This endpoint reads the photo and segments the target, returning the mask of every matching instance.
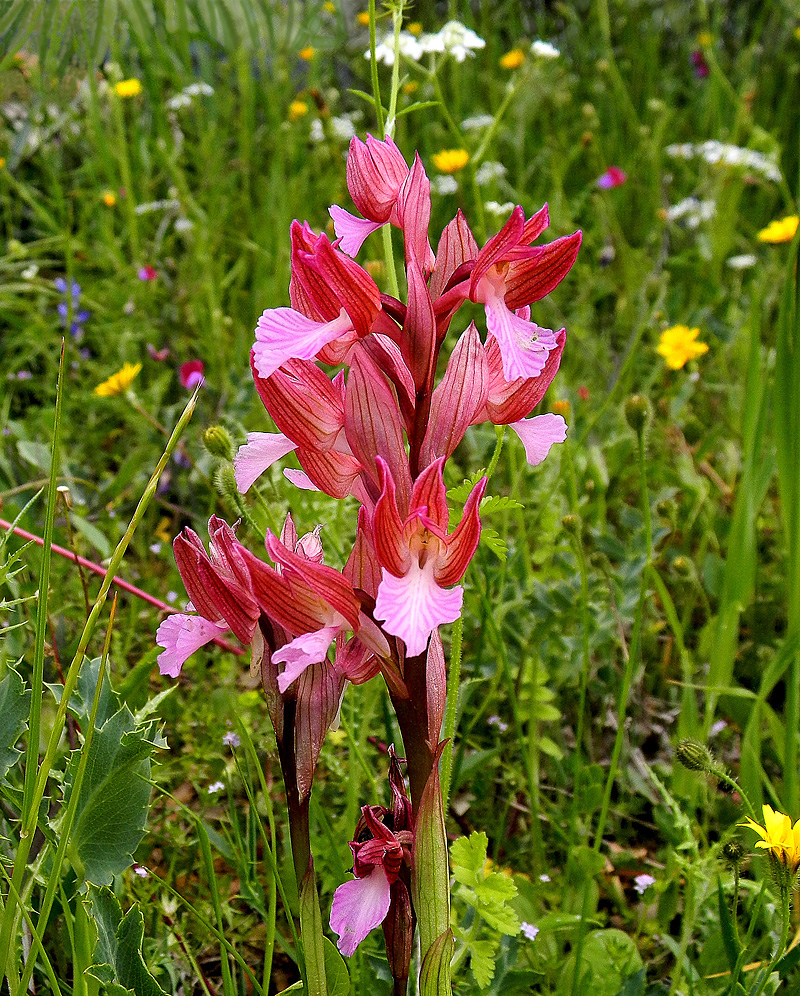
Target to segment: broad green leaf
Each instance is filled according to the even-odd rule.
[[[89,722],[96,686],[101,664],[101,658],[89,660],[85,659],[68,706],[68,710],[83,726]],[[98,729],[119,710],[121,704],[118,696],[112,687],[106,672],[94,726]],[[63,684],[47,684],[57,703],[61,702]]]
[[[109,888],[96,888],[91,885],[89,895],[84,904],[97,929],[97,941],[93,954],[94,963],[86,969],[87,973],[102,983],[108,996],[168,996],[149,972],[143,958],[142,949],[144,930],[143,916],[137,904],[133,904],[124,917],[118,900]]]
[[[498,943],[494,940],[479,940],[468,944],[470,955],[470,968],[481,989],[488,987],[492,980],[495,970],[495,957]]]
[[[584,942],[580,967],[580,978],[577,991],[583,993],[591,992],[592,996],[618,996],[626,982],[637,974],[643,967],[643,963],[632,937],[617,929],[595,930],[587,935]],[[569,959],[560,979],[559,991],[566,994],[572,991],[572,977],[575,970],[575,958],[573,954]]]
[[[483,832],[472,832],[469,836],[456,839],[451,845],[450,850],[453,872],[458,880],[466,884],[475,881],[474,876],[482,872],[486,862],[488,842],[487,835]],[[469,878],[462,874],[465,872],[471,873]],[[464,877],[459,877],[460,873]]]
[[[31,440],[19,440],[17,443],[17,450],[22,458],[36,467],[43,472],[48,473],[50,469],[50,448],[46,444]]]
[[[104,558],[110,557],[112,550],[109,541],[102,531],[99,529],[87,519],[79,515],[73,515],[71,519],[72,524],[99,553]]]
[[[114,876],[131,865],[133,852],[143,838],[150,800],[150,759],[155,749],[166,745],[158,732],[156,720],[139,726],[127,706],[123,707],[96,730],[89,749],[89,757],[79,797],[71,837],[73,851],[83,865],[82,878],[97,885],[109,885]],[[78,765],[80,751],[74,751],[70,760],[65,780],[65,791],[69,792]],[[60,818],[52,823],[54,830],[59,830]]]
[[[27,727],[27,718],[29,713],[31,693],[18,673],[9,667],[4,678],[0,682],[0,778],[4,777],[6,773],[22,754],[15,747],[16,742]]]
[[[324,941],[324,952],[325,968],[328,990],[328,996],[349,996],[351,989],[349,974],[345,961],[333,943],[326,937]],[[289,993],[301,995],[305,991],[302,981],[298,981],[277,995],[284,996]]]

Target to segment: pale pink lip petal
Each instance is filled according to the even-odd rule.
[[[334,222],[334,230],[339,243],[338,248],[351,257],[355,257],[358,253],[366,238],[373,232],[382,227],[381,223],[356,217],[337,205],[329,207],[329,213]]]
[[[557,346],[556,335],[552,330],[542,328],[524,319],[510,311],[501,299],[496,297],[486,303],[487,329],[495,337],[501,354],[504,376],[509,383],[520,377],[531,378],[539,376],[545,366],[549,352]]]
[[[337,945],[342,954],[348,957],[353,955],[358,945],[372,929],[378,926],[385,918],[390,907],[391,888],[382,865],[376,865],[370,875],[345,882],[336,889],[331,909],[330,924],[331,928],[339,937]]]
[[[550,413],[518,421],[509,425],[516,432],[522,441],[525,449],[527,462],[532,466],[540,464],[547,456],[553,444],[564,442],[567,434],[567,427],[563,416]]]
[[[324,627],[319,630],[299,636],[275,652],[272,656],[273,663],[283,663],[287,666],[277,679],[279,691],[283,694],[290,685],[312,664],[321,662],[325,657],[331,643],[342,627],[335,625]]]
[[[158,627],[156,638],[157,644],[165,648],[158,658],[160,673],[174,678],[179,676],[183,663],[198,649],[208,643],[228,628],[227,623],[215,624],[198,615],[179,614],[167,616]]]
[[[253,347],[253,363],[260,377],[267,378],[290,358],[313,359],[322,347],[352,329],[352,322],[343,308],[336,320],[325,323],[316,322],[291,308],[267,309],[259,319],[256,328],[256,340]]]
[[[402,639],[406,645],[408,656],[416,656],[426,650],[429,636],[438,625],[453,622],[460,616],[463,598],[463,589],[460,585],[450,589],[440,588],[435,580],[432,567],[422,568],[413,560],[410,567],[403,577],[397,578],[384,568],[376,599],[375,618],[383,622],[385,631]]]
[[[303,490],[318,491],[321,490],[316,487],[304,471],[292,468],[286,468],[283,473],[287,480],[296,487]]]
[[[247,443],[240,447],[234,459],[235,480],[240,493],[246,493],[258,477],[276,461],[295,449],[297,445],[281,433],[250,432],[247,436]]]

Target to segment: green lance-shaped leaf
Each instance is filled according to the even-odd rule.
[[[300,892],[300,911],[301,933],[308,986],[310,996],[327,996],[325,953],[323,930],[313,863],[312,859],[303,880]]]
[[[9,768],[15,763],[21,753],[14,746],[25,729],[30,706],[30,689],[26,688],[23,680],[15,670],[10,667],[0,683],[0,778],[4,777]]]
[[[433,762],[432,770],[421,798],[415,826],[412,850],[412,898],[420,932],[421,955],[424,960],[429,949],[449,928],[450,922],[449,899],[449,881],[447,843],[438,767],[445,741],[437,749]]]
[[[168,996],[148,971],[142,952],[144,928],[143,916],[137,904],[133,905],[123,917],[119,901],[110,889],[90,887],[89,897],[84,902],[88,914],[94,921],[98,936],[93,955],[94,963],[87,969],[87,973],[102,983],[108,996]]]
[[[454,944],[453,935],[448,928],[433,942],[424,958],[420,976],[420,996],[452,996],[450,965]]]
[[[728,903],[724,893],[720,876],[717,877],[718,907],[724,948],[732,972],[735,970],[742,949],[737,937]]]
[[[123,706],[100,727],[96,729],[89,750],[89,756],[77,806],[71,836],[71,855],[82,864],[82,878],[97,885],[109,885],[113,877],[132,864],[132,855],[144,834],[150,799],[150,759],[155,749],[166,745],[158,730],[156,720],[139,726],[127,706]],[[79,761],[80,751],[75,751],[71,759],[67,771],[65,791],[69,793]],[[53,822],[54,830],[59,830],[59,820]]]

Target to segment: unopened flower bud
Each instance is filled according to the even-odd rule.
[[[648,421],[650,413],[650,406],[647,398],[641,395],[632,395],[626,402],[624,408],[625,417],[628,424],[637,434],[641,434]]]
[[[722,856],[725,864],[732,868],[736,868],[740,865],[747,855],[747,851],[738,839],[733,839],[726,842],[722,848]]]
[[[568,514],[562,518],[562,526],[565,530],[573,535],[580,536],[581,522],[580,516],[573,514]]]
[[[203,440],[205,446],[209,453],[216,457],[232,462],[234,455],[234,446],[232,438],[226,429],[220,425],[214,425],[207,428],[204,433]]]
[[[676,747],[676,757],[683,766],[690,770],[712,772],[718,764],[707,746],[695,740],[689,739],[682,739]]]
[[[241,507],[241,498],[236,483],[233,465],[230,463],[222,463],[217,469],[214,476],[214,483],[216,491],[230,509],[239,511]]]
[[[686,556],[679,556],[674,559],[672,566],[678,575],[684,578],[691,578],[694,574],[694,568],[692,563]]]

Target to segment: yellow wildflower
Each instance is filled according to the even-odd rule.
[[[115,206],[117,198],[115,194],[111,190],[107,190],[103,192],[101,199],[106,206],[111,207]]]
[[[288,115],[289,121],[293,122],[304,116],[308,111],[308,105],[303,101],[298,99],[291,102],[288,109]]]
[[[793,826],[789,816],[773,810],[770,806],[765,804],[762,808],[764,819],[764,826],[757,824],[749,817],[742,825],[756,831],[763,839],[756,842],[756,847],[765,849],[794,875],[800,865],[800,819]]]
[[[114,84],[114,92],[121,98],[130,98],[139,95],[142,91],[142,85],[139,79],[133,78],[122,80]]]
[[[525,61],[525,55],[522,49],[516,48],[506,53],[500,58],[499,63],[502,68],[511,70],[519,68]]]
[[[559,399],[553,402],[552,411],[563,416],[568,416],[570,411],[570,402],[566,399]]]
[[[794,36],[798,39],[800,39],[800,27],[798,27],[794,29]]]
[[[432,157],[433,163],[440,172],[450,174],[457,172],[463,169],[469,160],[469,153],[464,149],[451,149],[435,153]]]
[[[317,51],[311,46],[306,46],[298,52],[299,58],[305,61],[311,61],[314,57]]]
[[[336,13],[336,5],[330,0],[325,0],[327,1],[323,4],[323,8],[325,12],[332,14]]]
[[[132,364],[126,362],[121,369],[96,387],[93,392],[96,396],[105,397],[115,396],[124,393],[130,386],[135,378],[142,369],[142,363]]]
[[[0,169],[1,169],[5,166],[5,162],[6,162],[5,158],[0,156]]]
[[[419,85],[417,81],[409,81],[403,85],[403,93],[407,95],[411,95],[417,91]]]
[[[779,220],[774,220],[764,229],[759,232],[757,236],[759,241],[766,243],[774,244],[788,242],[793,239],[798,227],[798,215],[792,215]]]
[[[700,32],[697,37],[698,44],[702,47],[710,47],[713,43],[713,35],[708,32]]]
[[[684,325],[677,325],[662,331],[657,350],[658,354],[664,358],[668,367],[674,370],[681,369],[689,360],[694,359],[706,353],[709,348],[707,344],[696,341],[700,328],[691,329]]]
[[[362,11],[357,13],[356,18],[358,24],[362,26],[368,26],[370,21],[370,16],[368,11]]]
[[[419,36],[423,30],[423,25],[419,22],[411,22],[408,26],[409,33],[415,36]]]

